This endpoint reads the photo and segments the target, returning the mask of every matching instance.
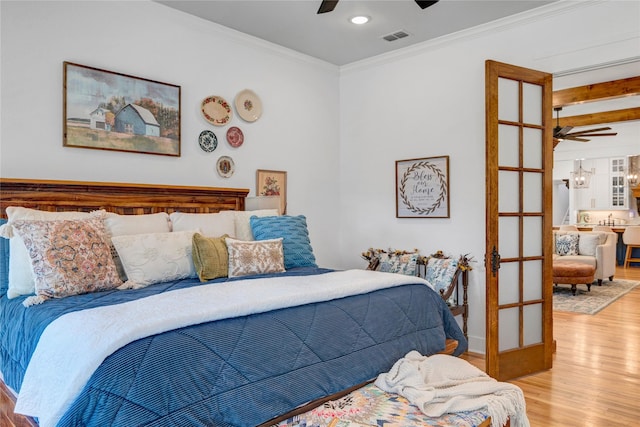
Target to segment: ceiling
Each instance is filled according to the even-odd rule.
[[[412,0],[340,0],[332,13],[316,14],[322,0],[156,0],[157,2],[230,28],[340,66],[375,56],[516,14],[551,3],[556,0],[442,0],[423,10]],[[348,20],[355,15],[365,15],[371,18],[369,24],[355,25]],[[409,36],[386,42],[382,37],[399,31],[407,32]]]

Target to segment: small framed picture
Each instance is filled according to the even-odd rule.
[[[256,179],[256,196],[280,196],[280,211],[282,215],[286,214],[287,199],[286,201],[287,193],[287,171],[261,170],[257,170]]]
[[[449,156],[422,158],[396,161],[396,218],[446,218],[450,217],[449,206]]]

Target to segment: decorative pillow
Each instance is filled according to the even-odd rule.
[[[285,272],[283,248],[283,238],[258,241],[242,241],[229,238],[225,238],[229,256],[228,277],[234,277],[258,274]]]
[[[184,231],[180,232],[150,233],[116,236],[112,237],[112,241],[119,255],[128,279],[123,286],[124,289],[145,287],[151,284],[193,277],[197,277],[192,258],[192,241],[195,231]]]
[[[250,220],[251,227],[256,240],[266,240],[270,239],[283,238],[284,261],[284,265],[286,269],[298,267],[317,267],[316,261],[311,246],[305,216],[301,215],[297,216],[292,216],[285,215],[281,216],[261,217],[251,217]]]
[[[201,282],[227,276],[228,272],[229,259],[225,239],[230,236],[226,235],[219,237],[206,237],[196,232],[193,236],[193,251],[192,249],[193,260],[196,272]]]
[[[426,268],[425,279],[430,282],[438,293],[447,289],[450,285],[457,270],[459,262],[457,259],[447,258],[436,258],[432,257],[428,259]]]
[[[72,220],[85,218],[89,218],[90,213],[84,212],[50,212],[21,207],[7,207],[6,211],[9,222],[2,226],[3,230],[3,236],[10,237],[9,245],[11,255],[9,259],[9,282],[7,292],[7,297],[11,299],[23,295],[35,294],[35,279],[31,264],[31,259],[24,244],[21,237],[13,232],[12,222],[16,220]]]
[[[379,254],[379,260],[378,271],[396,273],[407,275],[415,275],[416,273],[417,261],[419,256],[419,252],[407,253],[395,253],[392,251],[388,253],[386,252]]]
[[[56,220],[52,221],[22,220],[11,221],[13,228],[23,240],[29,254],[35,278],[35,293],[42,298],[38,302],[48,298],[60,298],[73,295],[116,288],[122,284],[115,267],[110,251],[108,237],[101,218],[90,218],[82,220]]]
[[[570,255],[578,255],[578,246],[579,238],[577,233],[570,233],[563,235],[556,235],[556,254],[563,256]]]
[[[228,211],[233,212],[235,219],[235,238],[239,240],[250,241],[255,240],[250,223],[250,219],[252,216],[263,217],[278,216],[279,212],[278,209],[261,209],[263,210],[245,211]]]
[[[203,237],[218,237],[224,235],[235,236],[235,216],[231,210],[222,212],[209,214],[199,214],[175,212],[170,214],[170,218],[173,231],[182,231],[199,230]]]
[[[113,213],[107,213],[105,221],[106,228],[111,237],[116,236],[138,234],[160,233],[172,231],[169,216],[166,212],[159,212],[161,213],[134,215],[121,215]]]
[[[592,233],[584,232],[579,234],[578,245],[578,251],[579,255],[583,255],[596,256],[596,247],[600,244],[601,240],[601,233]]]

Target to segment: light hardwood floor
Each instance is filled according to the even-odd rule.
[[[557,346],[551,370],[510,381],[522,388],[526,399],[528,417],[532,427],[607,427],[638,426],[640,418],[640,285],[595,315],[586,315],[554,311],[554,336]],[[625,269],[618,268],[615,278],[640,281],[640,268],[633,267]],[[469,354],[464,357],[479,368],[484,369],[484,358],[480,355]]]

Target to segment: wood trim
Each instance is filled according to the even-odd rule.
[[[640,95],[640,76],[637,76],[613,81],[592,84],[554,91],[552,101],[554,107],[560,107],[584,103],[594,102],[630,96]]]
[[[6,218],[6,208],[10,206],[18,206],[54,212],[65,211],[89,211],[102,209],[119,214],[145,214],[161,212],[170,213],[176,211],[195,213],[214,213],[223,210],[244,210],[248,189],[238,189],[194,186],[184,186],[98,182],[65,181],[0,178],[0,217]]]
[[[560,127],[569,126],[577,127],[582,126],[587,126],[627,121],[640,120],[640,107],[617,110],[596,113],[592,113],[580,115],[560,117],[558,121]]]
[[[573,105],[583,103],[589,103],[631,96],[635,96],[640,95],[640,76],[627,78],[613,81],[598,83],[554,91],[552,101],[554,107],[560,107]],[[560,127],[569,126],[577,127],[636,120],[640,120],[640,107],[616,110],[599,112],[581,115],[561,117],[558,122]]]

